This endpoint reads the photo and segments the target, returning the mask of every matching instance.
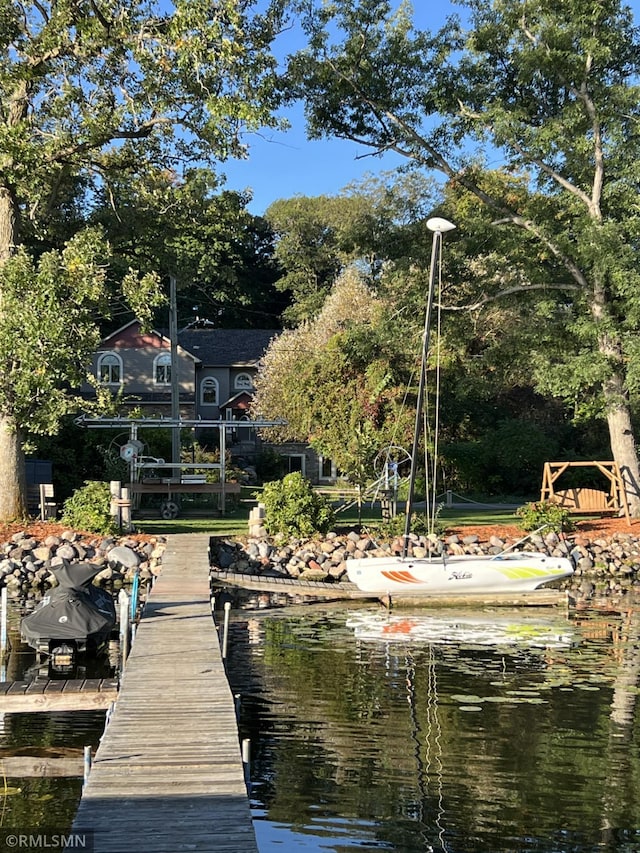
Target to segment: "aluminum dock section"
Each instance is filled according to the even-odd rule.
[[[71,832],[92,832],[94,853],[179,853],[183,851],[210,851],[214,853],[257,853],[258,849],[249,806],[233,698],[228,684],[210,606],[208,535],[178,534],[169,536],[160,574],[149,596],[123,674],[119,695],[92,765]]]

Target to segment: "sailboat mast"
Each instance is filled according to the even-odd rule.
[[[427,220],[427,226],[433,233],[428,292],[422,346],[421,363],[411,459],[408,497],[406,506],[405,525],[403,539],[402,557],[406,558],[408,553],[412,512],[417,470],[418,456],[425,388],[433,306],[436,283],[436,274],[441,256],[442,246],[442,235],[447,231],[453,230],[456,226],[444,219],[436,217]]]

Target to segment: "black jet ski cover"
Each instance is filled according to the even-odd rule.
[[[115,608],[111,593],[91,584],[92,579],[101,571],[101,567],[89,563],[63,564],[52,571],[60,584],[48,591],[34,611],[22,619],[21,632],[25,641],[36,649],[51,640],[74,640],[83,645],[88,641],[98,643],[104,641],[115,624],[116,618]]]

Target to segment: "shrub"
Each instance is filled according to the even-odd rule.
[[[321,495],[314,491],[310,483],[298,471],[285,476],[282,480],[271,481],[265,484],[262,491],[254,494],[265,506],[265,527],[270,534],[279,534],[304,537],[319,533],[326,533],[333,524],[334,514],[329,502]]]
[[[64,502],[61,523],[73,529],[105,534],[117,532],[117,525],[110,513],[110,506],[111,498],[109,484],[104,482],[96,481],[85,481],[84,486],[78,489]]]
[[[575,526],[567,509],[551,502],[540,501],[527,503],[516,510],[516,515],[522,519],[520,526],[526,531],[536,530],[543,527],[547,527],[557,533],[572,531]]]

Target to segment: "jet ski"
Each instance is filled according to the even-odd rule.
[[[107,591],[91,583],[102,567],[89,563],[65,563],[51,570],[59,584],[49,590],[35,609],[21,620],[21,638],[39,653],[59,659],[62,667],[78,653],[99,651],[108,640],[116,621],[116,613],[112,595]]]

